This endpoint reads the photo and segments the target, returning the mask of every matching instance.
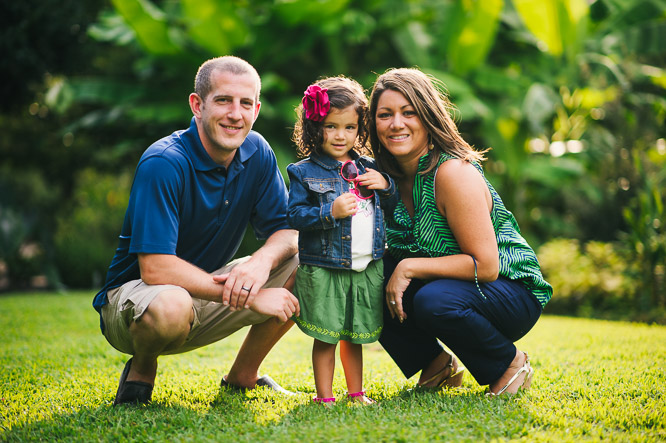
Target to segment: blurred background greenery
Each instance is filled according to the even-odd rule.
[[[0,291],[40,287],[55,289],[100,287],[115,248],[134,169],[142,151],[156,139],[188,126],[191,115],[187,102],[197,67],[210,57],[233,53],[251,62],[263,77],[262,110],[255,127],[271,142],[282,168],[296,159],[290,136],[297,106],[306,87],[319,77],[345,73],[370,88],[376,76],[391,67],[416,66],[444,81],[457,108],[456,115],[463,136],[477,148],[493,147],[485,167],[489,177],[515,215],[525,235],[537,251],[546,276],[556,290],[546,312],[666,323],[666,243],[664,207],[666,199],[666,62],[666,0],[656,0],[112,0],[25,0],[0,4],[1,90],[0,95]],[[249,254],[258,243],[248,234],[238,254]]]

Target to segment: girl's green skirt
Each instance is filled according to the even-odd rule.
[[[351,270],[326,268],[309,265],[300,265],[297,271],[294,292],[300,303],[300,316],[293,318],[302,331],[314,338],[327,343],[334,344],[341,340],[359,344],[374,342],[378,340],[383,326],[383,260],[376,260],[371,262],[365,270],[360,272]]]

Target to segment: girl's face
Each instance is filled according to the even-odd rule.
[[[351,159],[349,152],[354,146],[358,133],[358,124],[359,116],[354,106],[350,106],[343,109],[331,108],[323,123],[323,140],[322,149],[325,154],[336,160],[343,162]]]
[[[403,94],[397,91],[386,89],[379,98],[375,118],[375,123],[378,139],[399,162],[420,157],[428,152],[428,133],[421,121],[415,109]]]

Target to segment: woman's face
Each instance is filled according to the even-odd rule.
[[[381,143],[399,162],[420,157],[428,152],[428,133],[412,105],[402,93],[388,89],[383,92],[379,98],[375,117],[375,124],[378,138]]]

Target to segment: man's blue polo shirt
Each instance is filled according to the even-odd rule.
[[[104,286],[92,301],[97,312],[108,302],[107,291],[140,277],[137,253],[172,254],[210,273],[223,266],[233,257],[241,242],[248,223],[252,225],[258,239],[265,239],[278,230],[290,228],[286,220],[288,196],[284,181],[279,171],[275,155],[266,140],[258,132],[250,132],[227,169],[215,163],[206,152],[200,140],[194,117],[188,130],[178,131],[154,143],[143,154],[137,167],[117,250],[109,268]]]

